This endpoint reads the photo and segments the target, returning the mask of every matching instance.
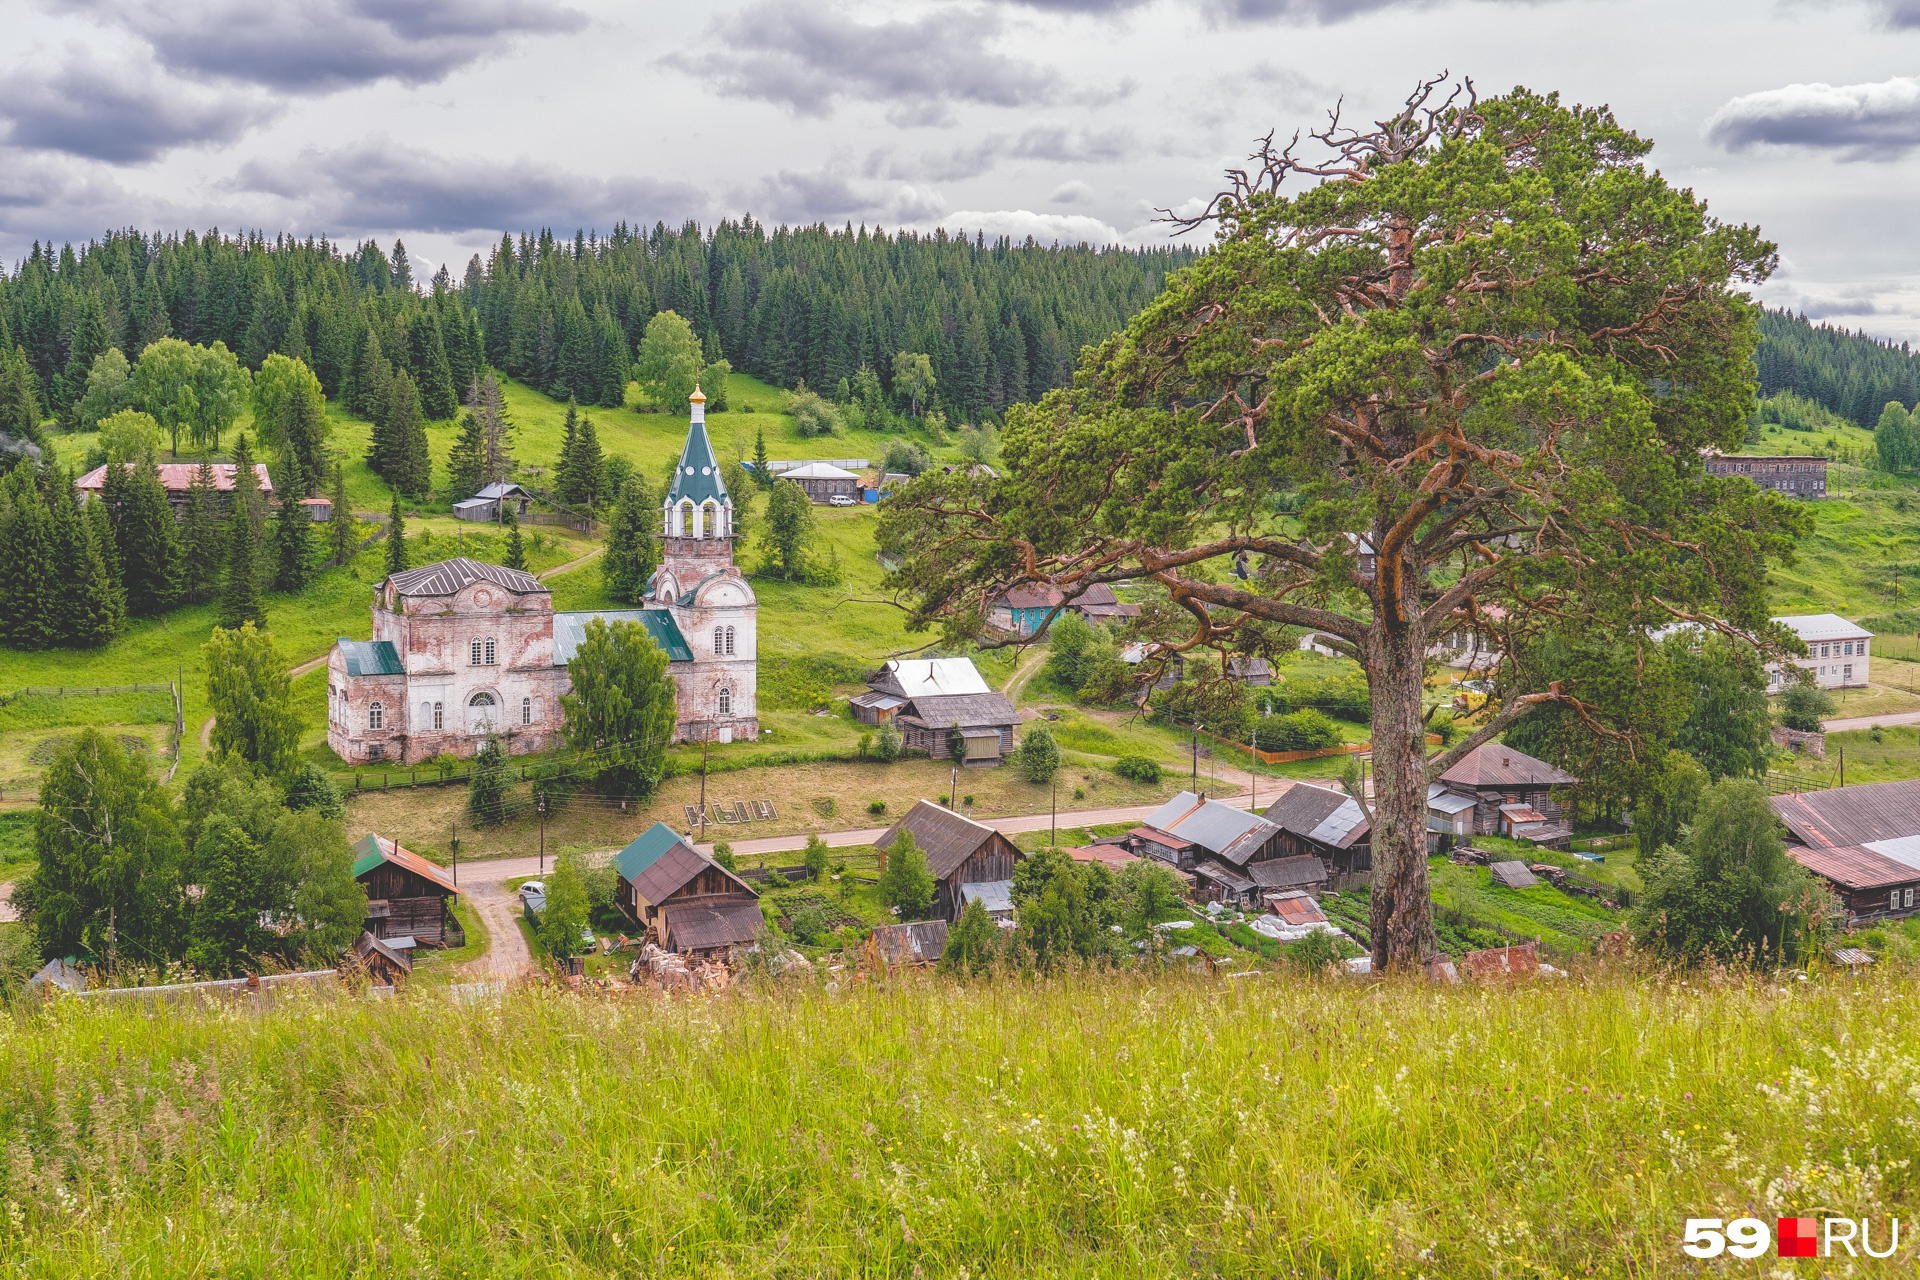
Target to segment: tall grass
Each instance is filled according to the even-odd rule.
[[[1678,1241],[1686,1217],[1911,1214],[1920,1039],[1903,980],[1703,985],[1609,977],[1497,989],[1350,985],[1266,977],[1230,984],[1174,974],[957,986],[924,974],[868,983],[848,973],[710,998],[593,999],[535,988],[480,1006],[421,991],[390,1002],[294,1001],[267,1013],[110,1010],[69,1002],[23,1018],[0,1037],[0,1110],[7,1184],[0,1243],[15,1273],[32,1276],[1392,1276],[1689,1275]]]

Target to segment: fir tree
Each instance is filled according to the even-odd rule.
[[[276,589],[285,592],[298,592],[306,586],[311,576],[311,519],[299,496],[305,489],[296,465],[283,472],[279,506],[274,533],[274,580]]]
[[[58,625],[65,643],[80,647],[96,647],[106,644],[125,627],[125,602],[112,578],[93,521],[84,518],[76,506],[71,477],[56,471],[57,496],[53,506],[51,525],[58,574],[60,615]]]
[[[756,484],[765,489],[771,489],[773,482],[764,436],[764,428],[757,425],[754,455],[754,469],[753,478]]]
[[[661,562],[661,544],[652,534],[659,517],[650,488],[639,474],[634,474],[623,487],[609,523],[607,549],[601,560],[601,573],[606,592],[616,599],[629,604],[643,604],[647,586]]]
[[[260,586],[259,540],[245,504],[235,500],[226,522],[225,561],[220,600],[220,627],[229,630],[237,630],[250,621],[263,631],[266,627],[266,614]]]
[[[413,280],[407,254],[402,241],[396,239],[391,261],[391,287],[396,290],[413,291]]]
[[[459,436],[449,452],[447,461],[450,494],[461,500],[474,496],[483,485],[484,463],[483,455],[484,445],[481,426],[473,411],[469,410],[461,416]]]
[[[330,496],[331,508],[328,535],[329,545],[336,563],[344,563],[355,548],[357,540],[357,521],[351,510],[342,467],[336,462]]]
[[[38,380],[22,348],[0,346],[0,435],[37,446],[44,445]]]
[[[89,292],[83,296],[69,348],[69,354],[63,374],[55,380],[54,403],[64,425],[73,428],[72,409],[84,392],[87,380],[95,360],[113,345],[100,295]]]
[[[0,634],[11,647],[26,650],[42,649],[56,642],[59,587],[51,518],[30,466],[16,468],[6,479],[7,488],[4,523],[0,523]]]
[[[575,481],[571,471],[579,425],[578,404],[570,399],[563,425],[563,437],[553,473],[554,494],[561,503],[573,506],[574,500],[568,496],[574,489]]]
[[[402,370],[394,375],[390,386],[387,431],[392,453],[389,470],[385,478],[400,492],[412,497],[423,496],[431,486],[431,461],[417,389],[410,374]]]
[[[486,483],[503,483],[510,480],[517,465],[511,451],[513,428],[497,378],[489,371],[484,378],[476,380],[471,392],[470,404],[481,429],[482,480]]]
[[[404,571],[409,567],[405,541],[405,526],[402,514],[400,493],[396,490],[393,495],[390,509],[385,564],[388,577]]]
[[[190,603],[200,604],[212,600],[218,592],[220,566],[223,559],[222,534],[215,475],[211,463],[203,459],[188,490],[184,517],[180,529],[180,598]]]
[[[511,505],[506,505],[504,520],[507,532],[507,551],[505,561],[506,567],[523,571],[527,571],[524,545],[520,530],[518,518]]]
[[[176,600],[178,543],[178,529],[156,466],[150,455],[122,470],[127,481],[119,511],[109,504],[108,517],[117,517],[115,539],[124,579],[129,614],[137,617],[154,616],[170,608]]]
[[[590,415],[583,414],[574,437],[569,469],[574,487],[573,496],[565,500],[575,505],[590,507],[603,500],[604,454],[598,441],[596,428]]]

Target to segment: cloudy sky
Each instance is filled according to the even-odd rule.
[[[1202,201],[1259,134],[1314,124],[1336,99],[1366,119],[1386,113],[1423,74],[1470,75],[1485,94],[1521,84],[1612,107],[1624,123],[1658,142],[1653,162],[1728,219],[1758,222],[1781,247],[1783,265],[1766,299],[1886,336],[1920,340],[1920,0],[906,0],[894,3],[662,3],[658,0],[303,0],[299,5],[208,0],[145,4],[0,0],[0,256],[14,264],[34,239],[83,240],[109,226],[253,228],[406,241],[414,263],[460,265],[504,231],[752,214],[764,221],[845,221],[1143,243],[1164,237],[1152,211]]]

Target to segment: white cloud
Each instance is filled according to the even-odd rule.
[[[1843,160],[1895,160],[1920,146],[1920,78],[1897,76],[1884,82],[1835,86],[1823,83],[1796,84],[1733,98],[1707,121],[1707,138],[1736,153],[1764,145],[1804,147],[1835,152]]]
[[[982,231],[990,238],[1005,235],[1018,242],[1030,236],[1039,243],[1110,245],[1122,242],[1121,233],[1108,223],[1092,216],[1044,213],[1017,208],[1013,210],[951,212],[930,222],[955,233],[975,234]]]

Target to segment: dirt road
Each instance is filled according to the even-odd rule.
[[[516,922],[521,910],[518,895],[507,891],[502,882],[511,876],[532,874],[532,865],[523,870],[508,868],[507,862],[532,864],[533,859],[514,859],[485,865],[488,869],[485,875],[463,880],[462,887],[469,903],[481,918],[488,932],[487,952],[466,966],[465,972],[476,977],[509,980],[519,978],[531,969],[532,961],[525,939]]]
[[[1834,733],[1868,729],[1876,726],[1889,727],[1920,724],[1920,710],[1884,715],[1830,719],[1822,722],[1823,732]]]

